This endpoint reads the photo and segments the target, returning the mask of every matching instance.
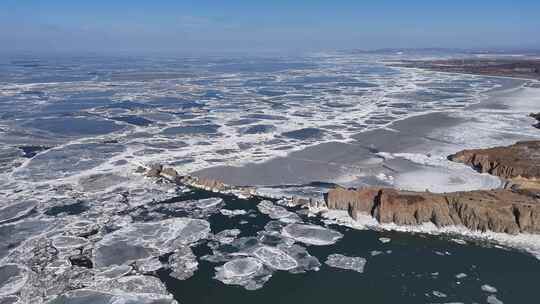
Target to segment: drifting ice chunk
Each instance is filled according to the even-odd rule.
[[[69,250],[83,247],[89,243],[87,239],[81,237],[69,236],[59,236],[54,238],[53,237],[52,243],[55,248],[59,250]]]
[[[468,274],[462,273],[460,273],[455,276],[457,279],[462,279],[468,276],[466,275]]]
[[[198,241],[206,237],[210,231],[210,224],[206,221],[198,219],[182,218],[174,218],[155,222],[139,223],[131,224],[112,233],[106,236],[96,244],[95,255],[95,263],[97,267],[101,267],[113,265],[118,265],[167,253],[174,251],[180,245],[187,245]]]
[[[258,259],[251,257],[247,257],[243,258],[240,258],[230,261],[219,267],[215,267],[216,271],[215,279],[229,285],[238,285],[242,286],[248,290],[253,290],[261,288],[266,281],[271,277],[270,272],[265,269],[263,265]]]
[[[115,266],[109,269],[98,274],[100,276],[110,279],[115,279],[126,275],[131,272],[132,268],[131,266],[126,265],[123,265],[119,266]]]
[[[197,207],[203,209],[211,208],[217,206],[222,203],[223,203],[223,199],[221,198],[208,198],[206,199],[201,199],[196,202]]]
[[[280,206],[275,205],[270,201],[264,200],[258,204],[257,207],[260,212],[269,216],[270,218],[279,220],[290,223],[296,222],[300,222],[302,220],[295,213],[291,212],[284,208]]]
[[[382,243],[388,243],[392,240],[389,238],[382,237],[378,239],[380,240],[379,241]]]
[[[497,293],[497,289],[495,287],[485,284],[481,286],[481,290],[486,292],[493,293]]]
[[[432,294],[436,297],[442,298],[446,298],[448,296],[444,293],[439,291],[434,290],[436,291],[432,291]]]
[[[27,269],[15,264],[7,264],[0,267],[0,296],[5,296],[17,293],[26,283],[28,279],[28,271]]]
[[[268,266],[275,269],[280,270],[288,270],[298,267],[298,262],[290,256],[284,252],[277,248],[273,247],[264,246],[257,249],[252,253],[262,261]]]
[[[227,229],[229,230],[224,230],[214,235],[214,239],[220,243],[223,244],[228,244],[232,243],[241,232],[239,229]]]
[[[284,236],[289,237],[299,242],[314,245],[328,245],[336,243],[339,239],[344,236],[340,233],[330,229],[315,225],[297,224],[290,224],[284,227],[282,232]]]
[[[221,209],[220,212],[222,215],[230,217],[241,215],[245,215],[247,213],[245,210],[239,209],[234,210],[226,209]]]
[[[185,280],[193,276],[195,272],[198,268],[198,263],[196,257],[190,248],[186,246],[182,246],[169,257],[169,263],[172,270],[170,276],[180,280]]]
[[[325,264],[331,267],[355,271],[360,273],[364,273],[364,268],[367,261],[365,258],[359,257],[349,257],[344,255],[338,254],[332,254],[327,257]]]
[[[487,301],[488,304],[505,304],[494,295],[489,295],[491,296],[488,296],[486,301]]]

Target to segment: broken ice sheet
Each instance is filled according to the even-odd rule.
[[[231,209],[222,209],[221,208],[220,213],[225,216],[232,217],[241,215],[245,215],[247,213],[245,210],[239,209],[229,210]]]
[[[360,273],[364,273],[364,268],[367,261],[365,258],[359,257],[351,257],[340,254],[332,254],[327,257],[325,264],[331,267],[355,271]]]
[[[29,200],[27,200],[4,206],[0,210],[0,224],[16,220],[21,218],[33,211],[37,207],[37,202]]]
[[[285,222],[290,223],[297,222],[301,222],[300,217],[296,214],[287,210],[286,208],[276,205],[270,201],[266,200],[262,200],[257,206],[258,210],[262,213],[268,215],[272,219],[276,219]]]
[[[18,292],[26,283],[28,279],[28,270],[20,265],[14,264],[8,264],[0,266],[0,296],[5,296],[14,294]]]
[[[215,279],[229,285],[239,285],[248,290],[255,290],[261,288],[267,280],[268,281],[271,275],[271,271],[265,268],[261,262],[257,259],[252,257],[246,257],[242,258],[238,258],[230,261],[221,266],[216,267],[216,272]]]
[[[343,236],[340,232],[330,229],[322,227],[317,225],[305,224],[290,224],[284,227],[282,232],[284,236],[289,237],[299,242],[312,245],[328,245],[336,243]]]
[[[174,218],[156,222],[136,223],[127,226],[107,235],[95,245],[94,259],[96,267],[106,267],[112,265],[118,265],[167,253],[174,251],[180,245],[187,245],[198,241],[206,237],[210,231],[210,224],[206,221],[198,219],[182,218]]]
[[[195,272],[198,268],[198,264],[197,259],[190,247],[185,246],[181,246],[170,256],[168,261],[172,271],[170,274],[170,276],[180,280],[185,280],[193,276]]]

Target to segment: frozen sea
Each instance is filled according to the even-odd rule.
[[[375,303],[497,303],[526,303],[537,297],[535,288],[540,270],[539,260],[518,246],[509,247],[449,234],[439,236],[374,229],[356,230],[308,215],[305,210],[280,205],[278,201],[246,200],[157,181],[137,173],[137,167],[160,163],[187,174],[221,179],[230,184],[256,186],[261,194],[273,196],[290,195],[320,198],[322,192],[336,183],[347,186],[382,185],[421,191],[427,189],[437,192],[501,187],[500,180],[446,160],[446,156],[461,149],[511,143],[516,140],[540,138],[526,115],[540,104],[537,86],[522,80],[439,73],[389,67],[386,63],[428,55],[383,55],[347,53],[326,53],[292,57],[233,56],[183,57],[20,56],[0,58],[0,303],[126,303],[301,302],[322,303],[337,299]],[[460,54],[430,54],[432,58]]]

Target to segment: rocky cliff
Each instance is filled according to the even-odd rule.
[[[525,188],[540,188],[540,141],[523,141],[507,147],[498,147],[483,149],[465,150],[449,156],[449,160],[464,163],[471,166],[480,172],[492,174],[508,180]]]
[[[394,223],[400,225],[417,225],[430,222],[440,227],[452,225],[462,225],[472,230],[490,231],[514,234],[521,232],[534,233],[540,233],[540,199],[534,195],[506,190],[476,191],[439,194],[424,192],[414,192],[383,188],[370,188],[351,190],[339,188],[329,191],[326,198],[327,206],[332,209],[348,210],[349,214],[356,219],[359,214],[365,214],[370,215],[382,223]]]

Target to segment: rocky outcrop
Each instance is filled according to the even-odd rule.
[[[360,214],[370,215],[382,223],[394,223],[400,225],[418,225],[431,222],[439,227],[454,225],[461,225],[473,230],[490,231],[516,234],[521,232],[532,233],[540,233],[540,199],[535,195],[507,190],[476,191],[439,194],[424,192],[414,192],[383,188],[370,188],[351,190],[338,188],[329,191],[326,198],[327,208],[346,210],[356,220]]]
[[[540,112],[536,113],[530,113],[529,116],[537,120],[537,123],[533,125],[536,128],[540,129]]]
[[[540,183],[540,141],[523,141],[507,147],[499,147],[484,149],[465,150],[449,156],[449,160],[464,163],[471,166],[480,172],[495,175],[508,180],[517,182],[519,184],[526,182],[536,182]]]

